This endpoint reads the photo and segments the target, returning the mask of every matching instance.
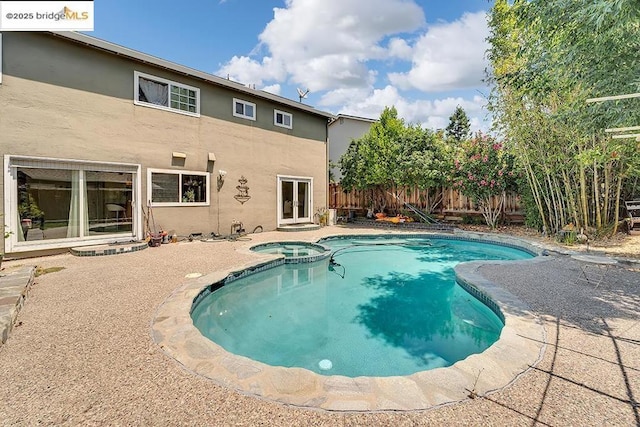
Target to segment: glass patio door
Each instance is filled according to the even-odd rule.
[[[279,225],[286,224],[307,223],[311,222],[311,208],[312,204],[311,197],[312,192],[311,183],[311,179],[304,178],[282,177],[278,177],[278,221]]]
[[[4,243],[8,252],[17,252],[41,249],[50,249],[130,239],[141,235],[140,211],[136,202],[140,189],[140,165],[16,156],[5,156],[5,171],[4,175],[5,189],[5,223],[11,233]]]

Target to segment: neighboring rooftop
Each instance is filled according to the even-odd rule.
[[[329,124],[330,125],[339,120],[337,119],[343,118],[351,120],[363,121],[365,122],[374,123],[378,121],[377,119],[366,118],[362,117],[343,114],[339,114],[336,116],[334,116]]]

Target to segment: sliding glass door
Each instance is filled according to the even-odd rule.
[[[18,168],[18,211],[24,241],[70,238],[82,238],[90,236],[109,234],[130,234],[132,230],[132,208],[133,195],[132,188],[133,174],[77,170],[63,170],[32,168]]]
[[[10,212],[11,226],[11,242],[19,247],[39,246],[55,247],[45,243],[62,242],[61,247],[65,246],[64,241],[86,241],[104,238],[132,237],[136,234],[137,216],[134,208],[138,184],[139,167],[132,165],[116,165],[85,162],[23,158],[10,158],[9,163],[8,174],[5,175],[5,184],[10,188],[9,200],[5,201],[5,212]]]

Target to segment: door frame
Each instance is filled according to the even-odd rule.
[[[102,244],[113,242],[122,242],[141,239],[143,235],[142,225],[141,188],[142,183],[141,172],[142,168],[140,164],[136,164],[44,157],[4,154],[4,171],[3,175],[5,200],[4,204],[5,224],[12,233],[5,241],[5,252],[14,253]],[[30,167],[60,170],[82,171],[83,176],[86,171],[111,172],[120,172],[132,174],[131,194],[132,218],[132,228],[131,233],[119,233],[99,235],[87,235],[83,237],[60,238],[43,240],[19,241],[18,235],[23,232],[18,212],[18,200],[17,171],[18,167]]]
[[[287,175],[277,175],[277,226],[304,223],[313,223],[313,215],[312,211],[313,207],[313,177],[307,177]],[[298,218],[297,213],[297,209],[294,208],[294,212],[293,219],[289,220],[285,220],[283,217],[283,206],[282,183],[284,181],[294,181],[294,198],[297,198],[297,187],[299,182],[306,182],[309,186],[307,201],[309,205],[309,216],[304,218]]]

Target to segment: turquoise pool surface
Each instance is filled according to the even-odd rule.
[[[276,366],[305,368],[323,375],[366,376],[387,376],[404,375],[450,365],[471,355],[482,352],[499,338],[503,323],[495,313],[456,283],[453,268],[458,262],[474,260],[510,260],[532,258],[531,254],[522,250],[487,243],[431,238],[357,238],[324,239],[321,243],[334,251],[331,258],[311,263],[282,265],[228,283],[204,298],[192,310],[192,320],[201,333],[230,352]]]

